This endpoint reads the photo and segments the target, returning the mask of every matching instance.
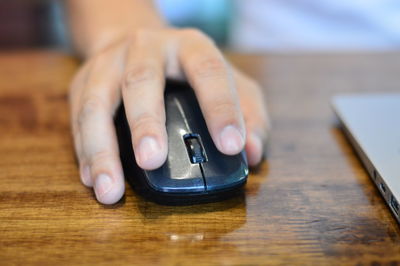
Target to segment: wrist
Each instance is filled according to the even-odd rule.
[[[90,19],[83,23],[83,32],[76,37],[81,37],[81,43],[79,51],[84,58],[87,58],[99,52],[117,42],[122,40],[137,30],[146,29],[159,29],[168,27],[167,23],[154,5],[153,1],[143,0],[128,0],[127,4],[118,6],[118,11],[114,10],[106,13],[99,13],[99,16]]]

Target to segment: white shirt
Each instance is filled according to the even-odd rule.
[[[236,13],[233,19],[233,26],[231,32],[231,42],[234,48],[244,51],[299,51],[338,50],[388,50],[400,48],[400,0],[236,0]]]
[[[185,20],[195,19],[201,20],[202,24],[211,23],[211,27],[217,23],[215,18],[222,17],[233,10],[231,17],[230,40],[230,46],[238,50],[254,52],[265,51],[314,51],[345,50],[381,50],[400,49],[400,0],[156,0],[163,14],[173,22],[184,24]]]

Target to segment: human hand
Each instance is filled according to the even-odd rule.
[[[86,186],[93,187],[98,201],[105,204],[113,204],[121,198],[124,192],[124,179],[113,120],[114,113],[123,100],[132,135],[132,142],[136,161],[141,168],[149,170],[158,168],[165,162],[168,152],[163,93],[165,78],[182,79],[186,78],[194,89],[204,116],[210,134],[217,148],[224,154],[235,155],[245,147],[250,165],[256,165],[261,161],[265,139],[269,125],[264,99],[258,84],[226,62],[219,50],[209,38],[197,30],[189,29],[160,29],[156,30],[139,30],[109,45],[86,60],[73,79],[70,92],[71,118],[76,153],[79,161],[81,181]]]

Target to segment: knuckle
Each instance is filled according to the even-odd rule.
[[[105,161],[106,162],[109,162],[111,158],[115,157],[110,152],[106,150],[101,150],[103,151],[98,151],[92,154],[90,158],[90,164],[93,166],[99,165],[103,165]]]
[[[227,99],[223,99],[214,101],[211,106],[210,110],[212,114],[218,114],[225,117],[236,117],[237,111],[237,106],[234,102],[230,101]]]
[[[109,58],[111,54],[115,51],[115,47],[111,45],[111,46],[106,47],[102,50],[95,53],[96,54],[91,55],[87,62],[83,64],[83,69],[85,69],[87,74],[85,79],[89,79],[92,73],[97,71],[94,71],[101,68],[105,65],[109,63]]]
[[[90,97],[82,102],[77,115],[77,123],[79,127],[82,127],[82,125],[97,113],[101,111],[104,106],[103,107],[102,101],[95,97]]]
[[[138,29],[134,31],[133,31],[129,36],[133,43],[139,43],[143,41],[146,41],[151,35],[151,31],[147,29]]]
[[[162,123],[162,120],[158,117],[152,114],[148,113],[142,113],[134,119],[132,121],[131,125],[131,130],[133,135],[137,135],[136,133],[142,130],[148,130],[155,127],[159,127]]]
[[[196,61],[193,65],[193,72],[195,76],[196,77],[201,79],[208,78],[226,78],[229,74],[229,72],[226,64],[222,58],[219,58],[214,56],[210,56],[208,57],[202,58]]]
[[[198,39],[205,40],[211,41],[211,39],[204,33],[201,30],[194,28],[185,28],[181,30],[181,32],[183,36],[188,38],[193,39],[200,40]]]
[[[152,81],[157,80],[158,80],[158,71],[153,67],[149,65],[151,64],[139,64],[132,66],[125,72],[123,80],[124,80],[123,84],[123,88],[126,89],[133,89],[138,87],[139,86]]]

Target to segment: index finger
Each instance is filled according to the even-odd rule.
[[[213,42],[201,33],[195,30],[187,30],[182,32],[180,39],[180,44],[178,56],[189,82],[194,89],[206,122],[210,134],[217,148],[222,152],[229,155],[233,155],[238,153],[243,150],[246,137],[244,122],[235,85],[234,77],[232,71],[220,52]]]

